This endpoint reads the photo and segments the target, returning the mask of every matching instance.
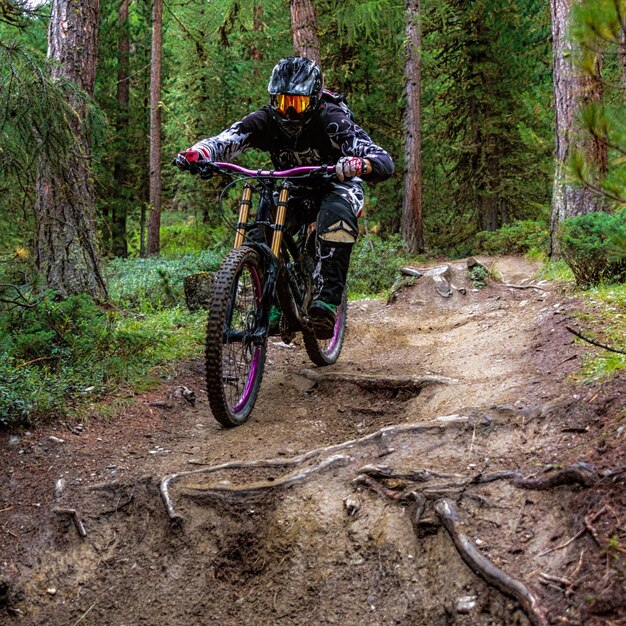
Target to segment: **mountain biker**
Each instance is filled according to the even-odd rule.
[[[308,312],[318,339],[332,338],[337,308],[341,301],[348,271],[350,255],[358,234],[357,218],[361,212],[364,200],[362,178],[375,183],[390,177],[394,171],[393,162],[388,153],[373,142],[366,132],[355,123],[344,107],[324,100],[322,71],[315,62],[303,57],[288,57],[280,60],[273,69],[268,86],[271,103],[248,115],[218,135],[200,141],[177,156],[174,163],[181,169],[196,173],[202,161],[229,161],[247,149],[254,148],[269,152],[274,168],[285,169],[299,166],[335,163],[336,180],[294,185],[290,191],[288,231],[294,232],[305,223],[316,221],[319,264],[314,273],[315,295]]]

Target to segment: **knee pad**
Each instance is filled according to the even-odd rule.
[[[334,223],[326,227],[322,230],[318,232],[318,236],[319,240],[330,243],[354,244],[356,241],[358,233],[348,224],[343,220],[339,220]]]

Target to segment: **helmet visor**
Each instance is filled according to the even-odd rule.
[[[281,116],[286,117],[299,117],[306,113],[311,108],[311,97],[304,95],[280,94],[272,95],[272,105]]]

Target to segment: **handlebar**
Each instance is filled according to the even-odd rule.
[[[209,171],[225,173],[222,170],[227,170],[232,172],[253,178],[271,178],[278,179],[282,178],[303,177],[312,174],[328,175],[334,173],[335,167],[331,165],[329,166],[302,166],[284,170],[252,170],[232,163],[224,162],[210,162],[204,162],[199,164],[199,170],[205,169]]]

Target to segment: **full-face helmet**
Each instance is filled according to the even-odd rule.
[[[307,121],[319,109],[323,84],[322,72],[318,65],[313,61],[303,57],[288,57],[280,60],[273,69],[268,86],[268,91],[270,95],[270,104],[283,123],[292,124],[300,124]]]

